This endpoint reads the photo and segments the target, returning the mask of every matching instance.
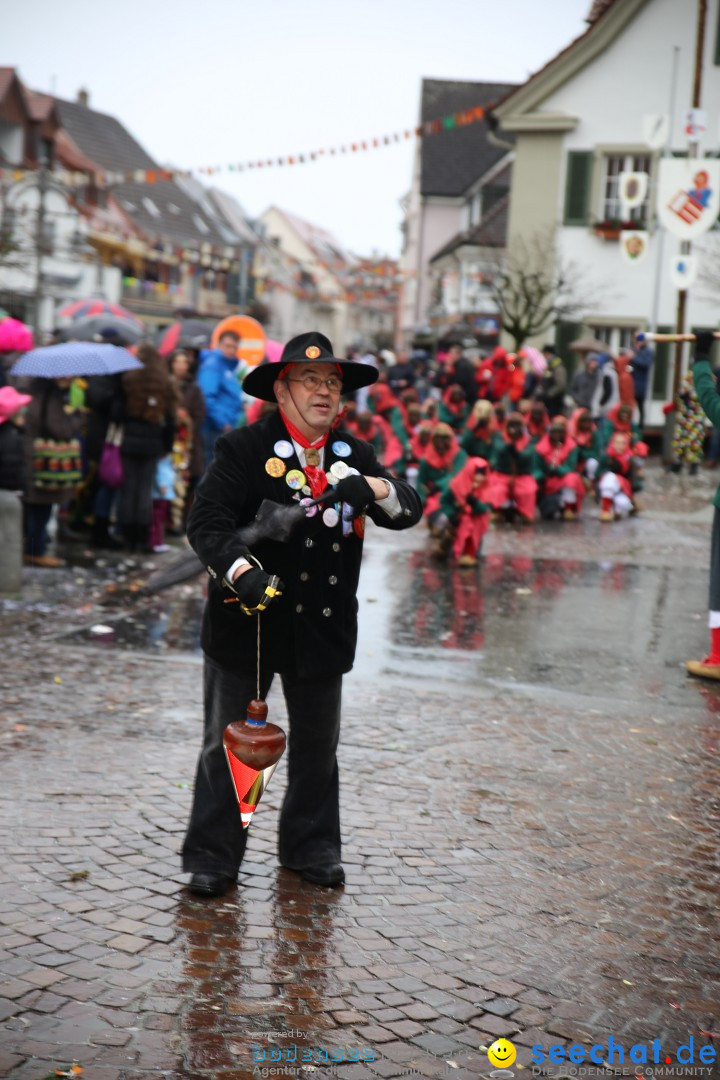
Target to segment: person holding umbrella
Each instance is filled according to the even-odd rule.
[[[118,516],[123,535],[130,550],[147,547],[152,515],[152,494],[157,463],[172,447],[175,424],[176,396],[166,364],[154,347],[148,344],[138,346],[137,357],[142,363],[142,369],[126,372],[122,378],[124,399],[123,432],[120,447],[123,470],[123,478]]]
[[[13,365],[10,374],[18,378],[34,378],[37,389],[26,422],[25,443],[28,466],[28,490],[25,503],[26,559],[33,565],[51,567],[61,565],[61,561],[47,554],[47,526],[54,504],[72,497],[81,481],[78,434],[82,424],[82,414],[72,411],[68,391],[73,378],[80,376],[111,375],[141,367],[141,363],[125,349],[113,345],[68,342],[34,349],[24,355]]]
[[[244,379],[245,392],[278,405],[278,410],[261,421],[220,436],[213,461],[198,487],[188,525],[188,539],[211,578],[201,637],[205,658],[205,735],[197,769],[192,809],[183,847],[183,869],[191,874],[190,891],[203,897],[221,896],[235,882],[247,840],[223,747],[223,731],[258,694],[265,696],[276,673],[281,676],[289,717],[288,786],[280,814],[279,862],[309,882],[332,887],[342,885],[337,746],[339,736],[342,677],[353,665],[357,634],[357,591],[366,513],[377,526],[398,530],[417,524],[423,514],[420,499],[409,484],[394,477],[380,464],[370,446],[336,424],[342,396],[375,382],[378,373],[372,366],[337,358],[327,337],[311,331],[289,340],[278,364],[258,365]],[[327,504],[308,507],[287,542],[261,538],[249,548],[238,536],[238,529],[252,522],[264,498],[289,508],[302,504],[303,493],[310,499],[328,494]]]

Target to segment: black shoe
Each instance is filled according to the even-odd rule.
[[[303,879],[308,882],[329,887],[336,887],[344,884],[345,880],[344,869],[340,863],[329,863],[329,864],[306,867],[301,870],[300,873]]]
[[[189,891],[196,895],[207,897],[215,897],[224,895],[233,884],[235,884],[235,879],[219,873],[207,872],[199,872],[193,874],[188,886]]]

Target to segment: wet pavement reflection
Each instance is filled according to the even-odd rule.
[[[75,600],[63,627],[47,619],[48,587],[38,571],[36,594],[4,638],[0,825],[7,840],[0,876],[0,1068],[13,1080],[36,1080],[76,1060],[90,1080],[249,1079],[273,1068],[358,1080],[397,1076],[478,1078],[489,1075],[486,1046],[500,1035],[511,1039],[526,1070],[534,1044],[662,1039],[672,1053],[680,1043],[717,1041],[717,869],[720,804],[717,794],[720,688],[686,679],[682,661],[705,643],[706,570],[685,558],[646,560],[630,534],[622,558],[566,540],[566,552],[551,534],[495,536],[481,567],[461,571],[432,561],[420,530],[408,543],[391,534],[370,534],[361,582],[359,659],[345,682],[341,747],[344,890],[319,890],[276,866],[276,830],[285,774],[282,762],[255,816],[237,890],[205,903],[187,894],[178,863],[201,727],[199,634],[203,581],[113,609],[90,601],[84,574],[69,570],[54,580]],[[275,687],[269,700],[273,720],[287,724],[281,694]],[[315,1053],[346,1055],[336,1074]]]
[[[317,1061],[336,1042],[327,1013],[332,1006],[332,979],[335,917],[343,903],[343,893],[304,886],[297,875],[281,869],[275,872],[266,889],[259,889],[251,867],[241,875],[240,887],[218,902],[202,904],[187,898],[178,903],[176,922],[184,962],[179,990],[190,1002],[183,1020],[187,1046],[186,1067],[190,1070],[225,1070],[254,1061],[269,1066],[279,1062]]]
[[[703,593],[704,574],[691,568],[646,566],[617,562],[491,554],[476,568],[460,568],[436,563],[426,549],[393,552],[388,564],[372,563],[362,571],[360,641],[356,669],[370,672],[379,664],[398,677],[467,682],[490,680],[596,693],[605,691],[609,664],[615,690],[625,694],[660,693],[665,668],[678,665],[697,648],[698,597]],[[72,632],[74,640],[133,649],[199,650],[203,602],[201,584],[195,584],[134,605],[130,611],[111,615],[98,624]],[[391,602],[377,604],[377,598],[389,590]]]

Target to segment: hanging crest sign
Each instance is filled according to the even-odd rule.
[[[646,197],[648,189],[648,174],[644,172],[621,172],[619,176],[619,196],[623,206],[624,216],[626,212],[640,206]]]
[[[707,232],[716,221],[720,207],[720,161],[705,159],[662,159],[659,164],[657,211],[660,222],[673,235],[682,240],[691,240]]]
[[[670,270],[670,275],[673,286],[680,291],[684,291],[690,288],[696,282],[698,268],[695,256],[680,254],[672,258]]]
[[[636,264],[642,262],[646,255],[648,249],[649,233],[643,230],[622,230],[620,234],[620,252],[625,262]]]

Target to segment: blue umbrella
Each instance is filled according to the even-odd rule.
[[[37,348],[28,352],[15,363],[9,373],[14,376],[21,376],[47,378],[64,378],[80,376],[107,375],[142,368],[143,364],[126,349],[115,345],[79,342],[69,342],[60,344]]]

